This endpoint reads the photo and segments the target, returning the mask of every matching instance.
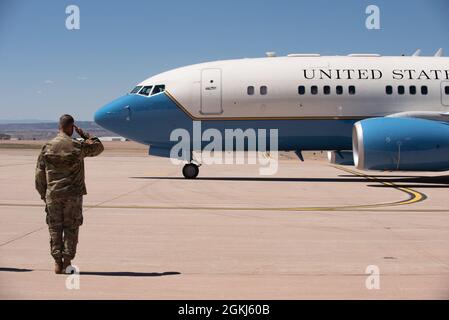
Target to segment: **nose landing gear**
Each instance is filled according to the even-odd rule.
[[[182,171],[183,175],[186,179],[194,179],[198,176],[199,172],[199,166],[193,163],[189,163],[184,166]]]

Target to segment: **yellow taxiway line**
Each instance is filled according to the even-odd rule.
[[[387,186],[402,192],[408,195],[408,199],[391,202],[386,202],[369,204],[334,206],[306,207],[242,207],[198,206],[170,206],[148,205],[107,205],[103,203],[95,205],[85,205],[84,208],[95,209],[133,209],[184,210],[203,210],[226,211],[283,211],[287,212],[295,211],[299,212],[314,211],[382,211],[372,209],[409,205],[423,201],[428,197],[424,194],[410,188],[402,187],[391,182],[382,181],[376,178],[354,170],[337,165],[330,165],[337,169],[357,176],[362,177]],[[15,207],[42,207],[42,205],[34,204],[24,204],[0,203],[2,207],[8,206]],[[438,212],[447,210],[432,210],[420,209],[412,211],[427,211]],[[412,210],[403,210],[407,212]]]

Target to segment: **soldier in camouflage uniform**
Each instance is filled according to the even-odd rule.
[[[35,177],[36,188],[46,205],[46,221],[49,227],[50,237],[51,254],[55,260],[55,273],[59,274],[64,272],[70,265],[75,256],[78,239],[79,226],[83,224],[82,205],[83,196],[86,192],[84,177],[84,158],[97,156],[105,149],[99,139],[86,133],[75,125],[73,117],[69,115],[63,115],[59,122],[59,133],[55,138],[44,145],[38,158]],[[80,141],[70,138],[75,130],[84,141]]]

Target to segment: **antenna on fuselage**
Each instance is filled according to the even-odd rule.
[[[442,57],[443,55],[443,48],[439,48],[437,52],[436,52],[434,56],[437,57]]]
[[[421,54],[421,49],[417,49],[412,55],[412,56],[417,57],[415,56],[420,56]]]

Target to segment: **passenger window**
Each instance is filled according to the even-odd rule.
[[[165,85],[156,85],[153,90],[151,95],[154,95],[158,93],[166,91],[165,90]]]
[[[388,95],[392,95],[393,93],[393,87],[389,85],[390,86],[386,86],[386,94]]]
[[[349,86],[349,93],[350,95],[354,95],[356,94],[356,90],[355,86]]]
[[[267,86],[261,86],[260,89],[260,94],[262,95],[266,95],[267,93]]]
[[[129,93],[133,94],[137,94],[135,93],[139,92],[142,87],[143,86],[137,86]]]
[[[305,93],[305,86],[299,86],[298,89],[298,94],[300,95],[304,95]]]
[[[449,95],[449,86],[446,86],[445,89],[445,94],[448,95]]]
[[[426,86],[422,86],[421,89],[421,94],[423,95],[427,95],[428,93],[428,87]]]
[[[311,89],[311,94],[313,95],[317,95],[318,93],[318,87],[316,86],[312,86]]]
[[[248,86],[247,90],[247,94],[250,95],[254,95],[255,89],[254,91],[254,86]]]
[[[400,95],[404,95],[405,93],[405,87],[403,86],[398,86],[398,94]]]
[[[140,95],[149,96],[150,93],[153,87],[154,86],[147,86],[143,87],[139,93]]]
[[[415,95],[417,91],[416,88],[416,86],[410,86],[409,91],[411,95]]]
[[[325,95],[329,95],[331,93],[331,89],[330,86],[324,86],[323,91]]]
[[[336,90],[337,95],[342,95],[343,93],[343,87],[342,86],[338,86],[337,85]]]

